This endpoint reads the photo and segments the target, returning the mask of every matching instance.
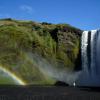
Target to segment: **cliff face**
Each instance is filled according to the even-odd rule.
[[[55,67],[57,69],[62,69],[67,70],[65,69],[73,70],[78,67],[80,53],[80,41],[82,30],[78,29],[67,24],[54,24],[48,23],[42,22],[44,23],[38,23],[30,21],[24,21],[8,19],[3,19],[1,20],[0,21],[0,65],[9,70],[15,74],[20,78],[24,80],[26,83],[31,84],[54,84],[57,79],[53,78],[49,75],[49,76],[45,74],[47,72],[43,72],[43,66],[46,66],[46,65],[42,63],[45,63],[45,61],[51,66]],[[42,67],[42,71],[41,69]]]

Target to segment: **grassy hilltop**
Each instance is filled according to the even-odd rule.
[[[32,22],[34,21],[14,20],[9,18],[7,19],[1,19],[0,22],[0,65],[4,67],[12,72],[27,83],[30,84],[54,84],[57,80],[56,78],[52,78],[48,73],[44,72],[43,68],[45,68],[43,63],[47,62],[47,67],[49,63],[49,65],[54,67],[57,69],[62,69],[66,70],[68,69],[74,71],[74,69],[78,69],[79,65],[78,65],[80,61],[79,62],[80,50],[80,39],[82,31],[82,30],[79,29],[74,27],[67,24],[53,24],[44,22],[42,23]]]

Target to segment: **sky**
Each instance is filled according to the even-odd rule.
[[[0,18],[11,18],[21,20],[30,20],[40,22],[58,23],[66,23],[81,29],[84,30],[92,30],[100,28],[100,0],[0,0]]]

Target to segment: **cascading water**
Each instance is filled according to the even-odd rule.
[[[88,39],[88,31],[84,31],[82,37],[82,41],[80,42],[82,42],[81,46],[82,52],[82,65],[84,69],[83,69],[87,74],[88,72],[88,68],[87,70],[88,66],[87,68],[88,65],[87,52]]]
[[[96,55],[97,63],[96,61],[97,65],[97,69],[98,67],[97,73],[100,74],[100,30],[98,30],[97,38],[98,37],[96,52],[97,52],[97,57]],[[100,77],[99,76],[99,78],[100,78]]]
[[[91,65],[90,64],[91,67],[91,74],[93,78],[96,74],[96,66],[97,68],[96,61],[96,49],[97,39],[96,34],[97,36],[97,30],[92,30],[91,33],[91,45],[90,43],[91,47],[90,45],[91,49],[91,53],[90,51],[91,55],[91,63],[90,61]]]
[[[82,64],[82,71],[79,77],[76,82],[77,85],[80,86],[100,86],[100,30],[92,30],[90,31],[84,31],[82,34],[81,44],[81,48]]]

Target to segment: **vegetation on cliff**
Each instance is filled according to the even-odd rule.
[[[80,39],[82,31],[79,29],[71,26],[67,24],[53,24],[44,22],[42,23],[38,23],[31,21],[14,20],[9,18],[10,19],[1,19],[0,22],[0,65],[1,65],[12,72],[16,74],[19,78],[23,79],[26,83],[31,84],[54,84],[56,80],[56,79],[44,74],[39,68],[37,62],[33,56],[36,57],[35,55],[39,55],[38,57],[45,59],[49,64],[58,69],[62,69],[66,70],[67,69],[72,70],[76,67],[78,67],[78,65],[76,66],[76,63],[78,59],[80,47]],[[44,65],[41,64],[42,68]]]

